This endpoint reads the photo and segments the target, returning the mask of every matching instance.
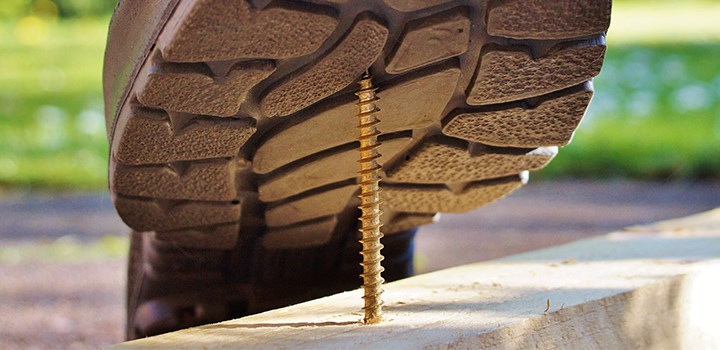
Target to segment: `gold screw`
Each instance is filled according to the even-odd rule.
[[[370,324],[379,323],[382,319],[382,307],[384,303],[381,298],[383,291],[381,287],[384,282],[381,274],[384,270],[381,263],[384,258],[381,253],[383,246],[379,241],[383,236],[380,230],[381,225],[380,220],[380,176],[379,172],[382,167],[376,162],[380,155],[378,151],[378,137],[380,133],[375,126],[380,122],[376,116],[379,111],[375,103],[378,99],[375,93],[377,89],[373,87],[371,75],[367,71],[359,82],[360,90],[355,94],[359,97],[358,107],[360,154],[360,180],[359,184],[361,205],[359,207],[362,213],[360,218],[362,238],[360,242],[362,245],[363,269],[362,273],[365,305],[363,309],[365,313],[363,324]]]

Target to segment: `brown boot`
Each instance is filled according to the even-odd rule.
[[[437,212],[466,212],[502,197],[526,183],[528,170],[541,169],[572,136],[592,96],[591,79],[599,73],[605,50],[604,34],[609,25],[610,0],[474,0],[316,0],[312,1],[176,0],[122,0],[111,23],[105,69],[105,97],[111,147],[110,186],[119,215],[134,230],[129,273],[128,338],[135,338],[248,314],[359,286],[357,170],[356,81],[368,70],[379,89],[384,225],[387,278],[401,278],[411,273],[413,227],[433,222]]]

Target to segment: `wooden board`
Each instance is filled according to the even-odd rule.
[[[697,216],[641,227],[596,238],[492,261],[468,265],[419,276],[386,285],[386,322],[371,326],[360,325],[361,290],[357,290],[241,319],[186,330],[117,345],[111,349],[236,349],[244,348],[365,349],[407,348],[452,349],[606,349],[629,348],[662,349],[720,349],[720,274],[720,209]]]

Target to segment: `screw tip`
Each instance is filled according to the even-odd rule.
[[[370,325],[377,324],[383,321],[383,317],[380,315],[376,315],[369,317],[365,317],[363,320],[363,324],[366,325]]]

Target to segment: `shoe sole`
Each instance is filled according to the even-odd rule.
[[[609,25],[610,1],[532,0],[491,1],[415,0],[355,1],[337,0],[294,2],[285,1],[181,0],[169,17],[131,86],[111,132],[110,186],[116,208],[124,221],[138,233],[134,234],[129,288],[130,338],[260,311],[312,296],[358,285],[357,143],[355,82],[366,69],[372,73],[379,95],[384,233],[389,237],[435,220],[437,212],[467,212],[507,195],[527,182],[527,171],[543,168],[572,136],[593,94],[591,79],[600,72],[605,50],[604,34]],[[166,321],[150,325],[134,321],[141,315]],[[398,254],[404,258],[408,240],[400,240]]]

